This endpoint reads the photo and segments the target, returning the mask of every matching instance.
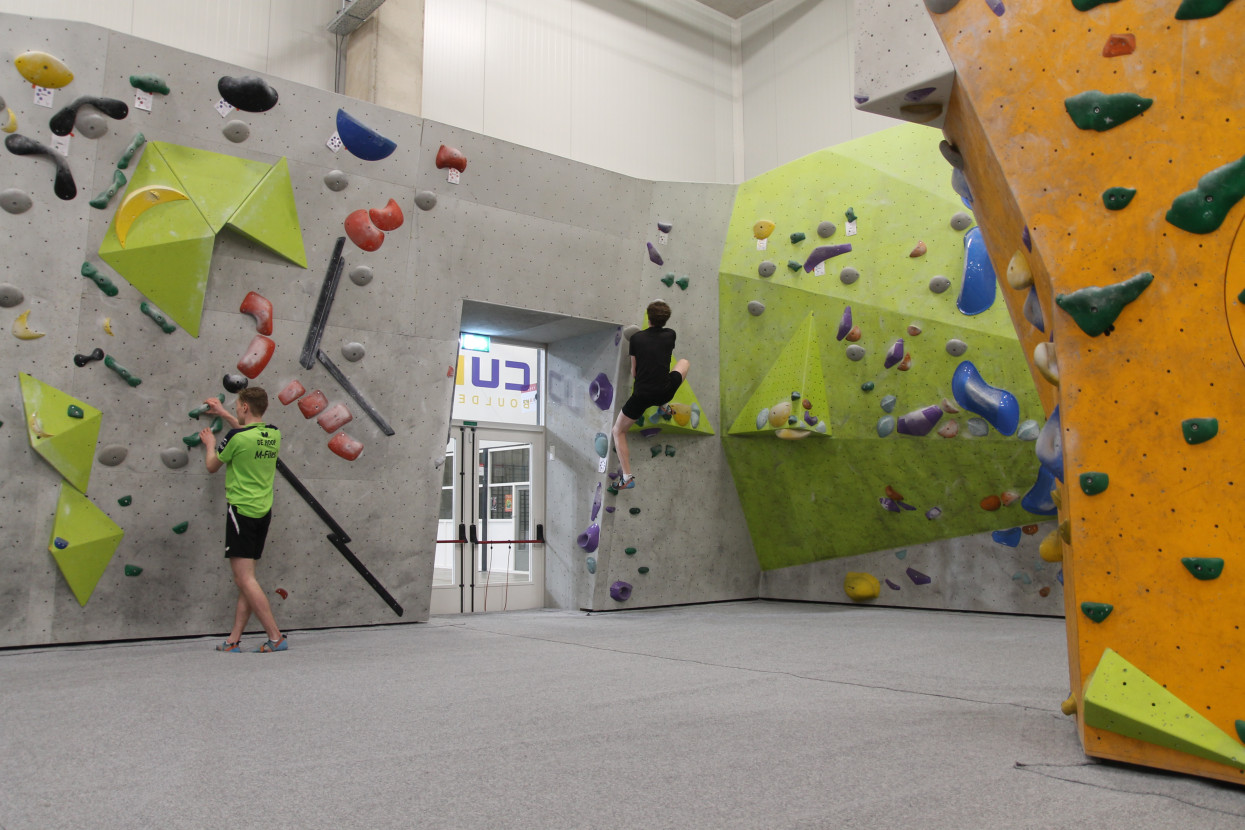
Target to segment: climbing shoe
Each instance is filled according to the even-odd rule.
[[[266,640],[261,646],[253,650],[253,653],[267,653],[283,651],[288,649],[288,638],[284,633],[279,641]]]

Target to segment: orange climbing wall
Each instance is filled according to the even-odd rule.
[[[1060,405],[1065,472],[1060,519],[1071,543],[1063,547],[1071,690],[1078,702],[1105,649],[1113,649],[1240,745],[1237,722],[1245,719],[1245,473],[1240,451],[1245,434],[1245,369],[1236,341],[1245,346],[1245,308],[1236,298],[1245,286],[1245,241],[1232,250],[1245,214],[1245,201],[1234,206],[1214,233],[1192,234],[1164,220],[1176,197],[1194,188],[1202,176],[1245,155],[1245,56],[1239,46],[1245,27],[1245,3],[1232,3],[1210,19],[1177,21],[1173,0],[1131,0],[1079,12],[1069,0],[1010,3],[1000,18],[981,0],[963,0],[949,12],[932,16],[958,72],[944,132],[965,157],[965,171],[996,270],[1001,276],[1018,250],[1033,271],[1048,328],[1039,334],[1020,313],[1027,291],[1002,286],[1027,355],[1052,332],[1061,376],[1058,388],[1033,372],[1046,408]],[[1086,725],[1082,711],[1077,719],[1086,754],[1244,783],[1245,770]],[[1110,335],[1090,337],[1051,302],[1054,295],[1121,282],[1141,272],[1153,272],[1154,282],[1120,314]],[[1104,132],[1078,129],[1064,108],[1064,99],[1088,91],[1137,94],[1154,100],[1145,113]],[[1186,418],[1218,418],[1219,436],[1198,446],[1185,443],[1181,426]],[[1222,577],[1198,581],[1182,564],[1181,557],[1219,557],[1225,560]],[[1136,197],[1123,211],[1107,211],[1101,194],[1112,186],[1136,188]],[[1137,48],[1131,55],[1103,57],[1109,35],[1133,33]],[[1097,496],[1083,493],[1077,477],[1090,470],[1109,474],[1109,487]],[[1082,602],[1110,603],[1114,610],[1099,624],[1081,612]],[[1021,243],[1026,222],[1032,237],[1031,253]]]

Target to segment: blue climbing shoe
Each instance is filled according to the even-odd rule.
[[[635,475],[623,475],[615,486],[618,490],[629,489],[633,489],[636,485]]]
[[[227,640],[215,647],[218,652],[237,653],[241,653],[241,641],[231,643]]]
[[[261,646],[253,650],[253,653],[267,653],[283,651],[288,649],[288,638],[284,633],[279,641],[266,640]]]

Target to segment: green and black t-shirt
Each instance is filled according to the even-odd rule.
[[[257,423],[231,430],[222,437],[217,446],[217,456],[226,466],[226,499],[241,515],[252,518],[261,518],[271,510],[273,499],[273,485],[281,439],[281,431],[272,425]]]

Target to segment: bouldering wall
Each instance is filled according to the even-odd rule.
[[[1245,320],[1241,198],[1245,181],[1238,121],[1245,110],[1239,34],[1245,26],[1245,5],[1220,2],[1048,2],[1025,4],[926,2],[957,72],[944,129],[950,154],[970,188],[995,266],[1012,272],[1002,289],[1058,430],[1041,454],[1060,499],[1059,530],[1047,544],[1065,570],[1071,692],[1064,711],[1075,714],[1087,755],[1245,783],[1245,664],[1235,658],[1245,644],[1241,621],[1242,571],[1234,544],[1244,509],[1234,495],[1238,462],[1233,436],[1242,424],[1239,403],[1245,391],[1239,344]],[[1024,311],[1035,296],[1046,330],[1037,332]]]
[[[720,269],[722,395],[727,456],[763,571],[763,597],[1061,614],[1060,572],[1039,557],[1037,524],[1054,511],[1049,496],[1034,488],[1039,473],[1033,447],[1044,422],[1043,410],[1004,303],[995,301],[995,279],[967,204],[952,190],[935,129],[904,125],[816,153],[742,184],[734,204]],[[844,586],[853,573],[866,573],[877,587],[876,596],[851,596]]]

